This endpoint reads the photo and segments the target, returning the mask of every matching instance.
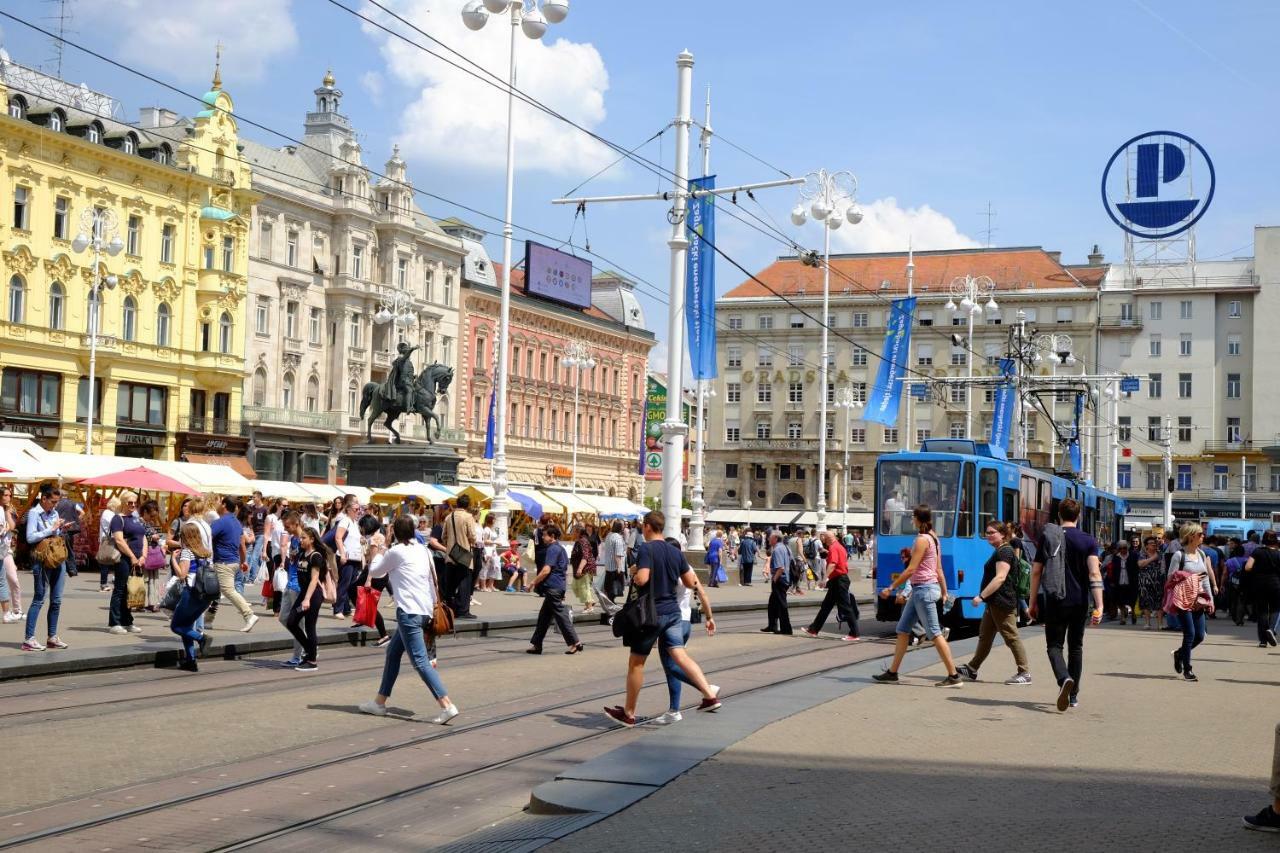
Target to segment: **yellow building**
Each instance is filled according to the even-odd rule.
[[[93,453],[169,460],[199,454],[243,455],[246,445],[239,423],[243,374],[248,225],[253,202],[249,169],[239,163],[232,99],[222,90],[217,72],[204,109],[189,119],[158,108],[143,109],[138,123],[124,123],[119,106],[109,97],[14,63],[0,56],[0,94],[8,110],[0,120],[0,284],[5,297],[0,318],[0,429],[32,433],[48,449],[81,452],[87,440],[92,300],[94,282],[102,280],[96,357],[97,397],[93,434]],[[101,251],[99,273],[95,276],[93,246],[80,251],[76,236],[92,230],[94,211],[114,221],[115,233],[103,233],[105,244],[118,234],[117,254]]]

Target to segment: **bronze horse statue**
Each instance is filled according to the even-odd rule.
[[[394,426],[394,420],[404,413],[421,415],[427,427],[427,439],[430,444],[440,435],[442,420],[434,411],[438,395],[446,393],[454,375],[453,367],[435,363],[425,367],[415,380],[411,408],[404,409],[399,400],[388,400],[384,391],[383,383],[370,381],[364,385],[361,399],[360,416],[363,420],[367,410],[371,410],[367,422],[366,438],[372,443],[371,431],[373,423],[380,417],[385,415],[385,426],[391,434],[390,443],[401,443],[401,436]],[[435,422],[435,433],[433,438],[431,427]]]

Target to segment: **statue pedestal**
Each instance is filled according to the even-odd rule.
[[[450,485],[457,484],[457,472],[462,456],[454,447],[438,444],[365,444],[354,446],[345,456],[348,483],[375,489],[404,481],[417,481]]]

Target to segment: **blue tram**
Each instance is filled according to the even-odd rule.
[[[876,527],[875,582],[878,621],[896,621],[901,608],[878,596],[904,568],[899,552],[912,546],[915,535],[911,517],[915,506],[923,503],[932,507],[935,529],[941,546],[942,564],[948,593],[959,600],[947,615],[946,622],[955,625],[981,618],[982,610],[970,601],[979,592],[983,567],[992,552],[983,535],[987,522],[993,519],[1019,523],[1028,538],[1036,540],[1044,523],[1057,520],[1057,505],[1069,496],[1083,504],[1079,525],[1106,546],[1122,534],[1127,505],[1122,498],[1084,483],[1029,466],[1025,460],[1010,460],[1000,447],[965,439],[925,439],[921,451],[884,454],[877,460],[875,485]]]

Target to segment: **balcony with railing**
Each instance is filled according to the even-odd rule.
[[[235,172],[231,169],[223,167],[214,167],[211,173],[214,180],[227,186],[234,186],[236,182]]]
[[[1122,329],[1141,330],[1143,327],[1143,321],[1141,317],[1117,315],[1099,316],[1098,323],[1099,327],[1105,329]]]
[[[238,436],[248,436],[247,426],[245,422],[205,415],[205,416],[196,415],[194,416],[185,416],[178,418],[175,428],[177,432],[188,432],[217,435]]]
[[[815,438],[801,438],[773,437],[768,439],[754,438],[743,438],[740,443],[741,448],[749,450],[790,451],[807,451],[818,452],[820,441]],[[842,450],[843,446],[841,439],[832,439],[825,442],[828,451],[837,451]]]
[[[249,405],[244,405],[243,410],[243,422],[253,426],[275,426],[332,432],[338,430],[341,424],[342,413],[336,412],[308,412],[289,409]]]

